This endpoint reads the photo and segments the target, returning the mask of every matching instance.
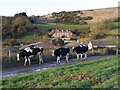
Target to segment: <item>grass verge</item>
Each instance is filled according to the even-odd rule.
[[[118,79],[117,79],[119,67],[118,69],[118,59],[120,56],[109,56],[101,59],[100,59],[88,61],[78,62],[66,64],[65,65],[50,69],[37,72],[28,73],[23,75],[7,77],[2,79],[2,88],[25,88],[23,89],[32,88],[118,88]]]

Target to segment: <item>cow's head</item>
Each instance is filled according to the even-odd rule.
[[[55,56],[55,50],[52,51],[52,56]]]

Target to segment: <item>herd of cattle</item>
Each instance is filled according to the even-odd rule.
[[[44,48],[42,47],[37,47],[33,45],[28,47],[27,47],[21,50],[20,51],[17,55],[17,60],[21,60],[19,59],[24,58],[25,59],[24,66],[25,66],[28,60],[30,66],[30,63],[31,65],[30,58],[34,56],[38,56],[39,58],[39,64],[42,64],[43,62],[42,53],[43,55]],[[72,51],[76,54],[77,58],[77,60],[79,60],[79,56],[82,58],[80,59],[87,59],[87,51],[93,50],[92,49],[92,43],[90,42],[86,45],[80,44],[82,45],[72,47]],[[69,57],[70,49],[69,47],[62,47],[58,48],[54,50],[53,49],[52,56],[56,56],[57,58],[57,63],[61,64],[60,63],[60,58],[62,57],[66,57],[66,61],[68,64],[69,60],[68,62]],[[84,58],[83,57],[84,54]]]

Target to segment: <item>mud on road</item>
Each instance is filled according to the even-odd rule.
[[[27,73],[32,72],[43,70],[51,68],[60,66],[66,64],[66,61],[65,60],[61,60],[61,63],[60,64],[56,64],[56,61],[48,62],[41,64],[36,64],[32,65],[34,64],[29,65],[16,67],[2,70],[2,75],[1,73],[0,78],[6,78],[4,77],[14,76]],[[105,57],[107,56],[91,56],[90,58],[89,56],[87,60],[94,60]],[[75,57],[74,59],[70,59],[69,62],[69,63],[76,62],[81,62],[81,60],[77,61]],[[84,61],[83,59],[82,61]]]

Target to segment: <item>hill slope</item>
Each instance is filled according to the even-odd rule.
[[[90,23],[94,23],[103,21],[107,19],[112,19],[113,20],[118,17],[118,8],[114,8],[116,7],[112,8],[108,8],[98,9],[88,10],[84,11],[84,15],[92,16],[93,18],[93,19],[86,22]]]
[[[64,11],[57,13],[56,12],[56,17],[61,15],[61,14],[65,15],[67,13],[71,13],[72,16],[73,12],[76,16],[81,16],[83,17],[90,16],[94,18],[90,20],[86,20],[88,24],[97,23],[97,22],[101,22],[107,19],[109,20],[113,20],[118,17],[118,8],[116,7],[111,7],[109,8],[102,8],[98,9],[84,10],[72,11],[66,12],[68,11]],[[50,19],[50,18],[53,19],[55,19],[50,17],[53,17],[54,13],[51,14],[46,15],[43,17]],[[82,15],[81,14],[82,12]]]
[[[3,88],[25,88],[23,89],[32,88],[68,88],[118,88],[118,83],[117,79],[118,73],[118,57],[120,57],[120,56],[110,56],[108,57],[96,60],[87,61],[81,62],[70,63],[62,66],[60,67],[50,69],[42,71],[36,72],[31,73],[18,76],[14,76],[6,78],[3,78],[2,85]]]

